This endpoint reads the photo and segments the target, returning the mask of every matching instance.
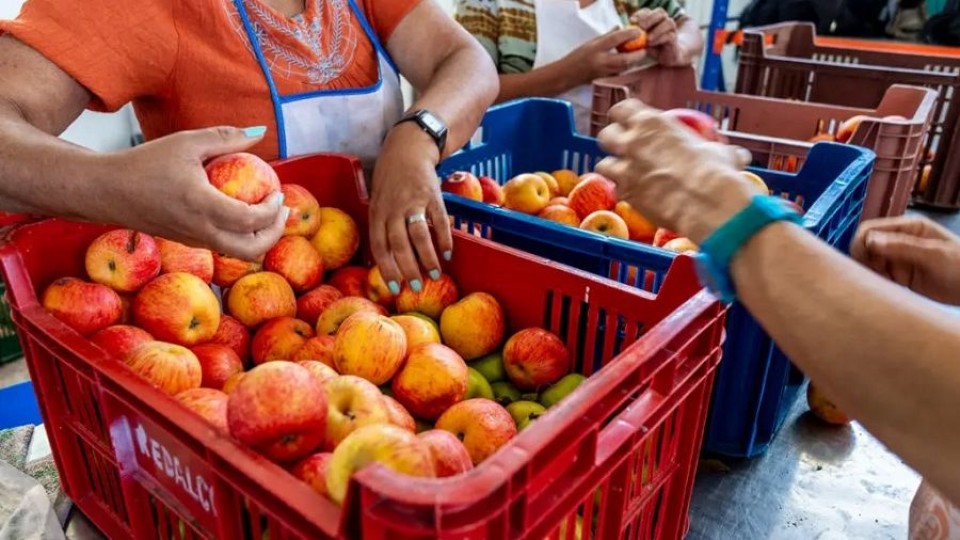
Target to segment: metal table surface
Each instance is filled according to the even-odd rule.
[[[687,540],[818,539],[888,539],[906,540],[909,505],[919,484],[919,477],[858,424],[840,428],[826,426],[808,413],[805,399],[802,394],[767,453],[752,460],[704,460],[700,465],[691,506],[691,525]]]

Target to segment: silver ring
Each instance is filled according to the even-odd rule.
[[[421,212],[420,213],[414,214],[406,218],[406,222],[408,226],[414,225],[414,224],[423,222],[424,223],[427,221],[425,213]]]

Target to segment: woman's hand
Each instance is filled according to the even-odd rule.
[[[644,30],[648,33],[647,54],[661,65],[671,67],[691,65],[695,51],[688,50],[680,38],[680,30],[677,20],[669,16],[665,10],[661,8],[652,9],[644,8],[634,13],[630,18],[631,23]]]
[[[262,130],[252,130],[253,136],[247,136],[245,130],[229,127],[221,127],[177,133],[119,153],[97,156],[104,172],[100,177],[118,180],[102,182],[97,199],[88,203],[95,207],[81,217],[101,222],[110,222],[195,246],[203,246],[235,257],[252,260],[266,252],[281,237],[289,210],[284,209],[282,194],[274,194],[258,205],[249,205],[225,195],[210,184],[203,167],[205,160],[216,156],[242,151],[256,143],[263,137]]]
[[[626,53],[617,52],[616,47],[640,36],[641,32],[635,28],[628,28],[615,30],[589,41],[568,54],[558,62],[564,70],[564,74],[570,78],[569,88],[591,83],[598,78],[615,76],[640,65],[647,56],[647,52],[643,50]]]
[[[439,151],[433,140],[412,123],[404,123],[394,128],[387,136],[374,170],[370,219],[370,238],[372,253],[391,292],[399,294],[401,282],[406,281],[416,293],[421,289],[423,270],[432,280],[440,277],[439,251],[445,260],[451,260],[453,247],[450,227],[435,169],[439,159]],[[437,249],[435,249],[428,221],[434,225]]]
[[[612,156],[599,163],[596,171],[616,182],[620,199],[628,202],[642,214],[655,223],[688,237],[699,244],[717,228],[746,206],[758,190],[738,172],[750,162],[749,153],[744,149],[704,140],[686,126],[635,100],[629,100],[616,105],[609,113],[612,123],[599,134],[599,143]]]
[[[862,223],[851,246],[851,256],[875,272],[930,299],[960,306],[960,239],[945,228],[927,218],[911,216],[875,219]]]

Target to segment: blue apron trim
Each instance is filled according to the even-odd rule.
[[[375,84],[370,86],[361,88],[351,88],[328,90],[322,90],[279,97],[281,103],[291,103],[303,100],[317,97],[332,96],[357,95],[370,94],[379,90],[384,85],[382,75]]]
[[[382,54],[398,77],[400,72],[390,56],[383,46],[375,32],[363,13],[356,4],[355,0],[347,0],[353,11],[358,18],[360,23],[372,44],[379,54]]]
[[[264,75],[268,86],[275,113],[275,119],[277,126],[278,150],[281,158],[287,158],[286,147],[285,126],[282,114],[282,110],[280,98],[265,58],[263,54],[257,37],[244,5],[243,0],[233,0],[252,47],[257,60]]]

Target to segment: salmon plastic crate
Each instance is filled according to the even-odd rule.
[[[795,99],[810,102],[857,107],[876,107],[891,86],[899,84],[919,86],[934,90],[938,95],[929,128],[925,135],[916,174],[918,179],[914,203],[947,210],[960,210],[960,77],[960,48],[923,45],[910,43],[816,36],[815,26],[809,23],[783,23],[750,29],[744,32],[743,45],[740,51],[736,92],[760,96]],[[923,182],[923,168],[930,166],[929,179]]]
[[[896,85],[885,90],[881,98],[869,108],[856,108],[697,90],[694,70],[687,68],[667,68],[656,67],[594,82],[592,125],[595,134],[608,123],[607,112],[616,103],[631,97],[661,109],[686,108],[695,109],[715,117],[731,142],[751,150],[757,167],[795,172],[805,159],[813,143],[807,142],[819,133],[835,134],[843,121],[857,115],[867,115],[876,118],[863,121],[853,134],[849,143],[871,149],[876,155],[862,219],[902,215],[907,210],[917,177],[916,173],[923,151],[923,142],[938,98],[934,90]],[[906,121],[883,119],[890,116],[902,116]]]
[[[107,537],[136,539],[207,538],[263,540],[338,538],[389,539],[457,538],[472,539],[560,538],[560,528],[576,538],[681,538],[685,531],[693,481],[721,344],[724,308],[698,286],[691,257],[678,258],[667,271],[658,295],[641,291],[462,233],[455,233],[454,258],[445,269],[457,282],[462,293],[485,290],[503,302],[510,330],[539,325],[561,335],[588,380],[552,411],[473,471],[451,479],[416,479],[397,475],[380,467],[369,467],[355,476],[342,510],[275,465],[213,429],[46,312],[38,302],[38,294],[58,276],[82,274],[85,247],[107,227],[50,220],[22,226],[10,232],[0,250],[0,266],[9,285],[13,319],[23,337],[26,357],[65,492]],[[275,165],[282,181],[305,185],[323,205],[345,209],[366,229],[367,204],[360,164],[350,157],[327,155],[290,160]]]
[[[704,444],[704,451],[738,457],[751,457],[764,453],[780,428],[805,379],[741,304],[733,303],[727,315],[723,362],[719,367]],[[519,173],[571,169],[579,174],[591,171],[604,155],[596,140],[575,133],[571,105],[561,101],[545,99],[527,99],[492,108],[483,119],[480,140],[441,163],[440,174],[444,177],[457,170],[492,177],[502,184]],[[445,194],[447,209],[458,228],[634,287],[657,291],[665,271],[677,254],[636,242],[605,237],[531,216]],[[861,147],[821,142],[810,149],[797,174],[752,168],[761,176],[774,193],[798,202],[805,210],[804,227],[830,245],[845,253],[859,223],[874,155]]]

